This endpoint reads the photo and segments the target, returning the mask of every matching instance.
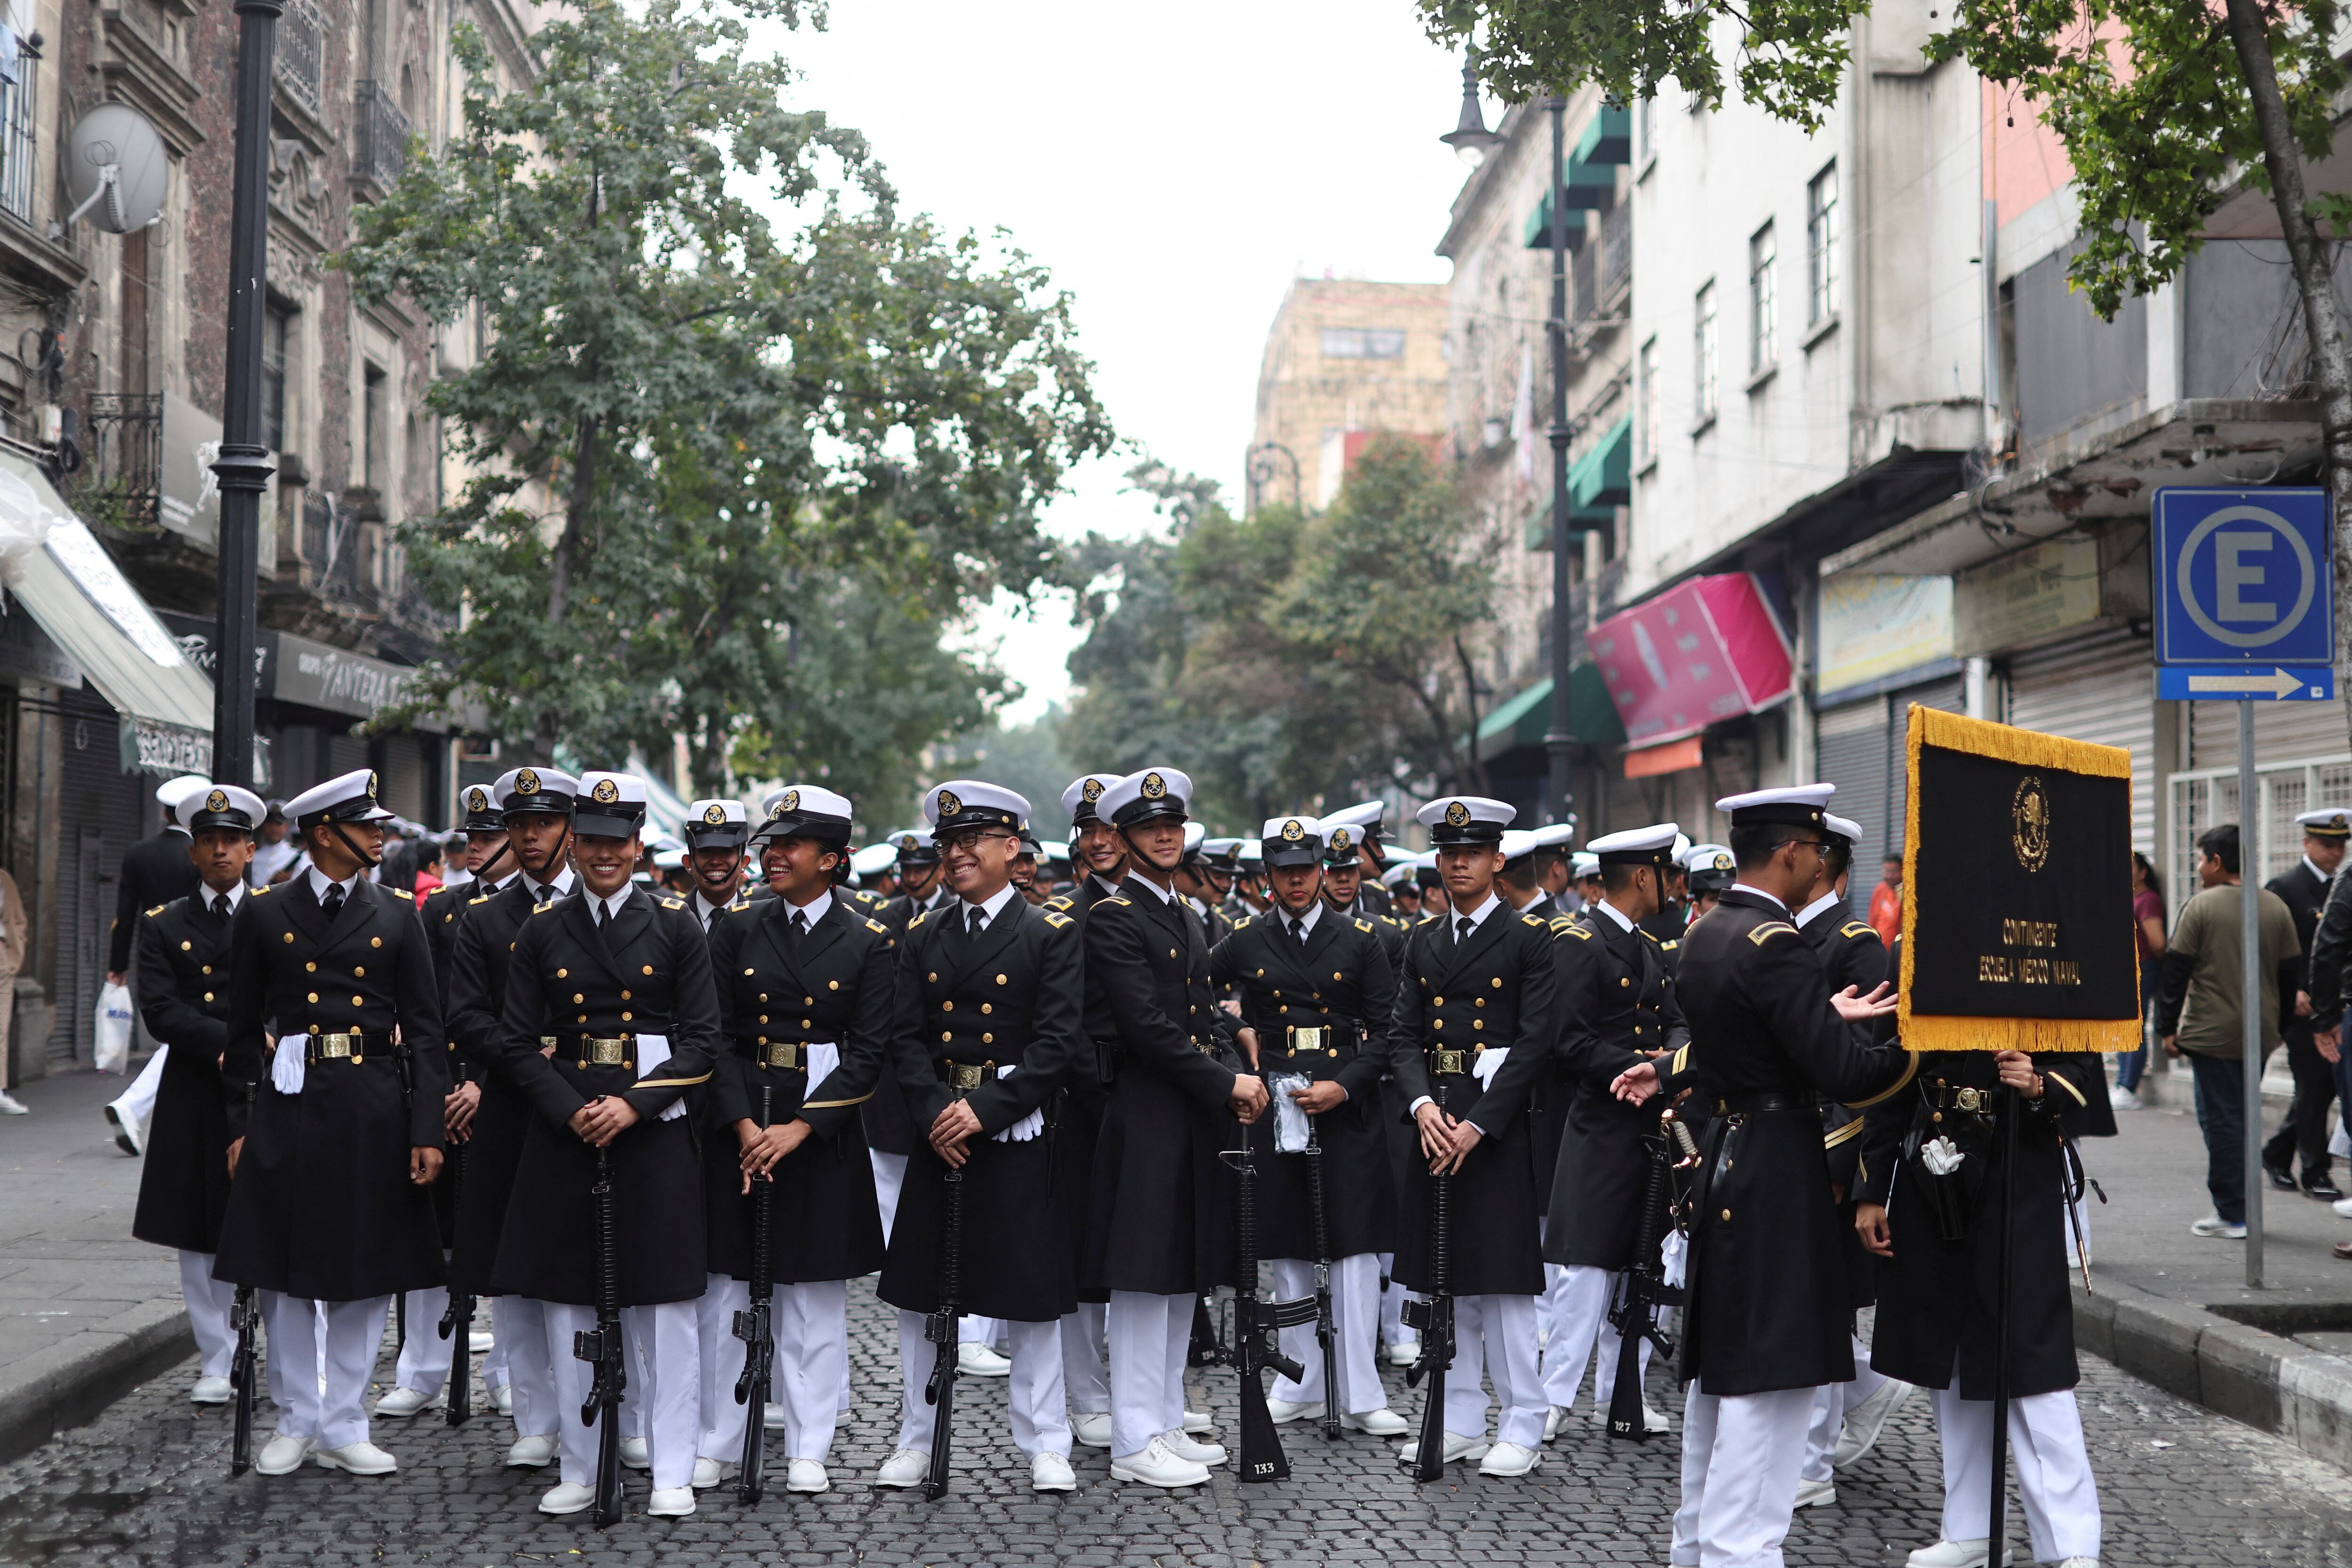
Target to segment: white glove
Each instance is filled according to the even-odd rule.
[[[1471,1068],[1472,1075],[1479,1081],[1482,1090],[1491,1089],[1493,1079],[1504,1066],[1510,1052],[1510,1047],[1489,1048],[1475,1056]]]
[[[671,1053],[665,1035],[640,1034],[635,1037],[639,1079],[648,1077],[669,1059]],[[666,1121],[680,1119],[687,1113],[685,1098],[682,1093],[660,1112],[657,1119]]]
[[[1305,1074],[1285,1073],[1269,1078],[1266,1085],[1275,1112],[1275,1131],[1277,1152],[1303,1153],[1308,1146],[1309,1133],[1307,1114],[1291,1097],[1291,1090],[1306,1089],[1312,1081]]]
[[[1034,1140],[1043,1132],[1044,1121],[1042,1107],[992,1137],[998,1143],[1024,1142]],[[998,1067],[997,1073],[1000,1080],[1009,1077],[1016,1070],[1018,1063]]]

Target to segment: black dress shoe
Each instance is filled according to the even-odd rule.
[[[2341,1199],[2345,1195],[2328,1176],[2323,1175],[2315,1180],[2308,1180],[2303,1183],[2301,1190],[2307,1197],[2319,1201],[2333,1203]]]
[[[2263,1169],[2273,1187],[2285,1192],[2297,1191],[2297,1184],[2291,1168],[2285,1165],[2273,1163],[2266,1160],[2263,1163]]]

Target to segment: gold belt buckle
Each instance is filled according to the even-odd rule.
[[[967,1094],[975,1090],[987,1080],[990,1069],[989,1064],[973,1064],[959,1062],[949,1062],[950,1087],[959,1093]]]
[[[1290,1052],[1296,1054],[1300,1051],[1321,1051],[1336,1055],[1336,1048],[1329,1044],[1332,1032],[1328,1026],[1294,1026],[1287,1027],[1287,1040]]]
[[[610,1038],[591,1037],[585,1042],[589,1049],[588,1062],[596,1066],[624,1066],[627,1064],[627,1054],[630,1042],[626,1037]]]
[[[315,1035],[318,1059],[342,1059],[362,1060],[362,1037],[358,1031]]]
[[[804,1065],[800,1058],[801,1047],[793,1042],[772,1042],[763,1040],[761,1060],[763,1066],[771,1068],[790,1069],[799,1068]]]
[[[1958,1089],[1956,1097],[1957,1107],[1965,1111],[1976,1112],[1989,1109],[1989,1097],[1986,1092],[1972,1087],[1964,1087]]]
[[[1431,1051],[1431,1068],[1435,1073],[1443,1075],[1460,1075],[1467,1072],[1466,1053],[1461,1049],[1441,1048]]]

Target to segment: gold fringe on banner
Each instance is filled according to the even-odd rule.
[[[1916,703],[1908,710],[1906,753],[1906,793],[1902,914],[1903,946],[1897,1023],[1902,1043],[1908,1050],[1984,1050],[2131,1052],[2143,1045],[2141,1019],[2087,1020],[1914,1015],[1911,1003],[1916,944],[1907,939],[1916,925],[1916,861],[1920,823],[1919,756],[1924,745],[2087,775],[2130,779],[2129,750],[2020,729]]]

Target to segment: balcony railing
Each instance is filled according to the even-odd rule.
[[[320,598],[374,610],[379,597],[368,578],[362,558],[361,521],[351,509],[339,506],[329,497],[313,490],[306,493],[302,515],[301,551],[305,578]]]
[[[1615,315],[1630,284],[1633,260],[1633,229],[1630,206],[1616,206],[1602,215],[1600,237],[1601,270],[1597,308],[1600,313]]]
[[[396,184],[404,169],[412,122],[379,81],[363,79],[357,84],[353,124],[353,178],[373,186],[379,192],[387,192]]]
[[[115,530],[152,531],[159,525],[162,482],[163,395],[93,393],[89,395],[85,464],[75,495],[76,507],[91,522]]]
[[[288,0],[275,31],[272,79],[298,105],[315,119],[320,115],[323,59],[323,25],[320,14],[310,0]]]
[[[32,224],[37,143],[38,51],[22,37],[15,40],[15,53],[0,69],[0,210],[27,225]]]

